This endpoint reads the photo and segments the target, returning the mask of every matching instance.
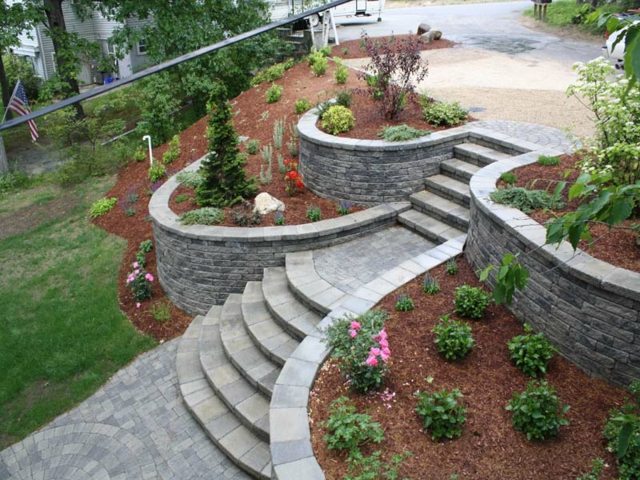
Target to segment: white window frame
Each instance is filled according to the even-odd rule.
[[[146,41],[143,39],[142,39],[137,42],[137,54],[141,56],[145,56],[148,54],[147,51]],[[141,43],[142,43],[144,50],[143,52],[141,49]]]

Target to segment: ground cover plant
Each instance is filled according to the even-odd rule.
[[[413,128],[405,124],[401,125],[384,127],[379,133],[379,137],[386,141],[393,142],[408,141],[428,135],[431,132]]]

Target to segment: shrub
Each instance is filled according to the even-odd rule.
[[[91,205],[90,209],[89,214],[91,218],[97,218],[109,212],[116,205],[117,201],[117,197],[104,197],[97,200]]]
[[[385,118],[390,119],[396,118],[405,105],[407,99],[414,91],[414,86],[425,78],[428,72],[427,65],[421,60],[421,40],[416,37],[411,37],[400,39],[393,37],[387,40],[371,39],[365,33],[362,37],[362,42],[367,55],[371,60],[360,77],[376,79],[368,81],[368,89],[372,97],[380,99]]]
[[[500,175],[500,179],[504,182],[509,185],[514,185],[517,181],[517,176],[512,172],[505,172]]]
[[[401,125],[384,127],[378,134],[379,137],[388,142],[397,142],[413,140],[430,134],[432,132],[413,128],[405,124]]]
[[[346,83],[348,79],[349,74],[349,70],[346,66],[342,64],[338,64],[334,75],[336,82],[336,83],[341,85]]]
[[[323,129],[329,133],[334,135],[348,131],[354,127],[355,123],[353,113],[346,107],[338,105],[334,105],[327,109],[322,116],[321,124]]]
[[[349,214],[352,207],[352,203],[350,201],[346,200],[341,200],[338,202],[337,209],[337,213],[340,215],[345,215]]]
[[[350,91],[346,90],[341,90],[343,91],[338,92],[336,96],[336,100],[335,104],[338,105],[348,108],[351,106],[352,99],[352,95]]]
[[[197,224],[202,225],[213,225],[221,223],[224,219],[224,212],[218,208],[210,207],[205,207],[186,212],[180,216],[181,223],[185,225],[193,225]]]
[[[395,306],[396,311],[407,312],[413,310],[415,306],[413,301],[411,297],[405,294],[401,294],[397,299]]]
[[[340,371],[346,378],[353,390],[364,393],[380,388],[384,382],[384,378],[388,370],[387,363],[391,354],[389,347],[388,338],[383,325],[388,315],[384,311],[372,310],[355,319],[347,318],[342,318],[334,322],[326,331],[326,342],[332,350],[332,356],[338,360]]]
[[[440,290],[439,282],[428,273],[426,273],[423,280],[423,292],[432,295],[437,294]]]
[[[151,313],[155,321],[159,323],[165,323],[171,319],[171,315],[170,306],[167,302],[162,301],[156,303],[152,305],[151,309]]]
[[[321,220],[322,214],[321,215],[321,210],[319,207],[315,206],[309,206],[306,212],[306,218],[312,222],[315,222]]]
[[[196,171],[182,171],[176,175],[177,182],[190,188],[196,189],[202,184],[203,178],[200,172]]]
[[[246,150],[248,154],[253,155],[257,154],[260,148],[260,141],[256,139],[251,139],[247,141],[246,146]]]
[[[454,301],[456,313],[464,317],[475,319],[481,319],[484,315],[490,301],[490,295],[479,287],[473,287],[469,285],[463,285],[456,288]]]
[[[560,158],[556,156],[539,155],[537,162],[539,165],[546,166],[555,166],[559,165],[560,161]]]
[[[384,433],[381,425],[377,422],[373,422],[369,414],[358,413],[356,407],[351,403],[347,397],[342,396],[331,403],[329,411],[329,417],[324,426],[328,432],[324,437],[327,447],[331,450],[345,450],[350,453],[357,451],[360,447],[369,442],[378,443],[382,442],[384,438]]]
[[[509,187],[507,188],[497,189],[490,194],[490,199],[495,202],[513,207],[518,209],[525,213],[529,213],[532,211],[542,209],[558,209],[563,207],[563,203],[559,200],[547,192],[542,190],[530,190],[520,187]]]
[[[273,82],[281,78],[284,74],[287,69],[285,63],[276,64],[257,72],[251,80],[251,86],[256,86],[264,82]]]
[[[138,302],[151,298],[151,283],[155,280],[152,274],[144,270],[144,267],[137,262],[132,263],[133,271],[128,274],[126,281],[127,286],[131,289],[134,299]]]
[[[143,241],[139,244],[139,251],[145,254],[150,253],[153,249],[153,244],[152,240],[148,239]]]
[[[0,175],[0,195],[6,193],[22,188],[29,186],[32,182],[31,178],[23,172],[17,171],[11,171]]]
[[[308,100],[304,99],[297,99],[295,103],[295,112],[296,114],[300,114],[304,113],[309,110],[312,106],[310,102]]]
[[[169,164],[178,159],[180,155],[180,139],[179,135],[174,135],[169,143],[169,147],[163,155],[162,160],[164,164]]]
[[[513,337],[508,343],[508,348],[510,353],[511,359],[520,370],[527,375],[534,377],[546,374],[548,363],[553,356],[555,350],[542,333],[534,334],[529,324],[524,325],[525,334]]]
[[[452,439],[460,437],[462,433],[463,426],[466,421],[466,408],[457,402],[462,396],[461,392],[457,389],[449,391],[445,389],[430,394],[425,392],[418,392],[416,395],[418,399],[418,404],[415,410],[421,418],[425,429],[430,432],[433,440]]]
[[[283,87],[277,84],[273,84],[267,90],[265,94],[265,98],[267,103],[275,103],[279,101],[282,95],[283,91]]]
[[[256,211],[255,211],[252,203],[247,201],[243,201],[238,205],[234,207],[231,213],[233,222],[237,225],[243,227],[255,225],[259,225],[261,223],[262,219],[261,215]]]
[[[146,160],[146,151],[143,147],[139,147],[141,148],[136,149],[133,155],[133,160],[137,162],[142,162]]]
[[[603,434],[608,443],[608,449],[616,453],[617,459],[619,478],[621,480],[631,480],[640,478],[640,381],[637,380],[630,385],[629,390],[634,396],[633,402],[628,402],[619,409],[613,410],[610,414],[605,426]]]
[[[401,454],[396,454],[392,456],[389,462],[384,462],[381,458],[381,451],[374,451],[371,455],[365,456],[361,451],[357,450],[348,456],[348,475],[343,478],[346,480],[375,480],[379,479],[392,480],[400,478],[398,475],[398,468],[406,458],[411,457],[411,452],[406,451]]]
[[[468,117],[468,112],[461,107],[457,102],[452,103],[431,101],[423,103],[423,117],[428,123],[439,126],[453,126],[462,123]]]
[[[528,440],[542,440],[557,436],[560,427],[569,423],[564,417],[569,408],[569,405],[561,406],[555,390],[545,381],[531,381],[524,392],[514,394],[506,409],[512,412],[512,421],[515,428],[525,434]]]
[[[444,315],[440,320],[433,330],[437,350],[446,360],[456,360],[464,358],[471,350],[475,343],[472,334],[472,328],[467,323],[450,319],[449,315]]]
[[[149,168],[148,173],[148,177],[151,182],[154,183],[162,179],[166,174],[166,170],[165,166],[160,163],[154,162],[154,164]]]
[[[640,181],[640,145],[635,144],[616,143],[608,147],[601,149],[596,152],[596,164],[603,170],[610,171],[613,183],[617,185],[626,185],[635,183]],[[583,162],[583,167],[589,168],[590,161]]]
[[[445,265],[445,272],[449,275],[456,275],[458,272],[458,266],[455,258],[451,258],[453,259],[448,260]]]
[[[312,71],[315,76],[321,76],[325,74],[328,66],[328,59],[324,57],[322,57],[315,60],[311,67]]]

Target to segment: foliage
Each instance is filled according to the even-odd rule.
[[[380,388],[384,382],[384,378],[388,370],[387,363],[391,354],[389,347],[388,338],[384,327],[384,323],[388,315],[384,311],[372,310],[355,319],[345,317],[334,322],[326,331],[326,342],[332,350],[332,356],[338,359],[340,370],[347,379],[352,389],[359,392],[364,393]]]
[[[553,356],[555,350],[548,340],[544,337],[543,333],[534,334],[532,329],[529,325],[525,323],[524,328],[525,334],[516,336],[508,342],[508,348],[510,353],[511,359],[520,370],[527,375],[534,377],[546,374],[548,363]]]
[[[148,177],[151,182],[154,183],[162,179],[166,174],[166,170],[165,166],[160,163],[154,162],[154,164],[149,168],[148,173]]]
[[[462,108],[458,102],[449,103],[445,102],[428,101],[424,101],[422,107],[423,117],[428,123],[439,126],[452,126],[457,125],[467,120],[468,112]]]
[[[254,77],[251,80],[251,86],[256,86],[264,82],[273,82],[281,78],[284,74],[286,70],[290,67],[288,62],[284,62],[282,63],[274,64],[256,73]]]
[[[346,84],[349,74],[349,68],[342,64],[338,64],[335,71],[334,76],[335,79],[337,84],[341,85]]]
[[[246,150],[248,154],[253,155],[257,154],[260,148],[260,141],[256,139],[251,139],[246,142]]]
[[[341,90],[341,91],[337,93],[336,98],[335,104],[338,105],[348,108],[351,106],[352,96],[351,92],[347,90]]]
[[[439,353],[447,360],[458,360],[464,358],[471,350],[475,343],[472,334],[472,330],[471,326],[464,322],[451,320],[449,315],[444,315],[433,329],[436,347]]]
[[[311,69],[315,76],[320,76],[325,75],[328,64],[327,54],[326,56],[324,51],[313,51],[308,57],[308,62]]]
[[[151,307],[151,312],[152,316],[156,322],[161,323],[165,323],[171,320],[171,316],[170,305],[164,301],[154,303]]]
[[[302,98],[304,99],[300,99],[296,100],[294,108],[295,109],[295,113],[299,115],[304,113],[309,110],[312,106],[310,102],[306,99]]]
[[[180,99],[175,93],[175,86],[172,82],[172,78],[167,72],[162,72],[142,80],[140,91],[140,103],[142,111],[141,120],[138,124],[137,129],[140,135],[150,135],[155,145],[161,144],[168,140],[174,132],[175,125],[174,118],[175,113],[180,106]]]
[[[2,55],[2,61],[4,64],[7,81],[9,88],[13,88],[18,80],[20,80],[25,90],[25,92],[30,103],[38,99],[40,87],[43,80],[36,76],[32,63],[24,57],[9,53]],[[7,94],[11,95],[12,91]],[[3,6],[0,6],[1,11]]]
[[[500,179],[504,182],[509,185],[514,185],[517,181],[517,176],[512,172],[504,172],[500,175]]]
[[[559,165],[561,159],[557,156],[540,155],[538,158],[537,162],[539,165],[546,166],[555,166]]]
[[[507,205],[518,209],[525,213],[529,213],[535,210],[544,209],[557,209],[562,208],[563,204],[557,197],[543,190],[531,190],[520,187],[508,187],[495,190],[490,194],[490,199],[497,203]]]
[[[189,200],[190,199],[190,195],[183,193],[175,196],[175,202],[179,204]]]
[[[423,292],[430,295],[434,295],[440,292],[440,286],[438,281],[428,273],[426,273],[423,280]]]
[[[254,179],[246,179],[244,168],[246,157],[238,151],[238,137],[232,123],[232,114],[230,104],[226,101],[224,90],[218,89],[211,105],[209,127],[207,132],[209,143],[209,153],[200,166],[200,172],[203,179],[197,190],[197,200],[199,205],[204,206],[220,207],[231,206],[246,198],[253,196],[257,190]]]
[[[432,132],[413,128],[405,124],[400,125],[384,127],[378,134],[379,137],[388,142],[402,142],[416,139],[430,134]]]
[[[274,122],[273,131],[273,144],[278,151],[282,148],[284,135],[284,118],[280,118]]]
[[[514,394],[506,409],[512,412],[512,421],[515,428],[525,434],[528,440],[542,440],[557,436],[560,427],[570,423],[563,417],[569,409],[568,405],[561,406],[555,390],[545,381],[531,381],[524,392]]]
[[[283,91],[283,87],[274,83],[267,90],[265,94],[265,98],[267,103],[275,103],[279,101],[282,95]]]
[[[146,257],[148,253],[150,253],[153,248],[152,240],[148,239],[141,242],[138,249],[136,253],[136,261],[141,269],[146,266]]]
[[[469,285],[463,285],[456,288],[454,302],[456,313],[464,317],[475,319],[481,319],[484,315],[490,301],[490,295],[482,289],[478,287],[473,287]]]
[[[333,105],[326,110],[322,116],[321,123],[323,129],[333,135],[346,132],[353,128],[355,124],[355,120],[352,111],[346,107],[339,105]]]
[[[151,283],[155,280],[152,274],[144,270],[144,268],[137,261],[132,264],[133,271],[129,273],[126,280],[126,284],[132,292],[133,298],[138,302],[140,302],[148,299],[152,297],[151,287]]]
[[[143,147],[138,147],[134,152],[132,159],[137,162],[142,162],[146,160],[146,156],[147,152],[146,151]]]
[[[281,226],[285,225],[285,217],[282,211],[276,211],[274,217],[274,224],[278,226]]]
[[[221,223],[224,219],[224,212],[218,208],[212,207],[204,207],[183,213],[180,217],[180,222],[185,225],[193,225],[197,224],[202,225],[213,225]]]
[[[416,396],[418,400],[416,411],[421,418],[425,429],[430,432],[433,440],[452,439],[460,437],[466,420],[466,408],[457,401],[463,396],[459,389],[449,390],[444,389],[433,393],[421,392],[417,392]]]
[[[14,191],[28,186],[31,182],[29,176],[22,172],[18,171],[11,171],[0,175],[0,195]]]
[[[290,133],[289,140],[287,143],[287,149],[291,157],[297,157],[299,153],[299,135],[297,129],[297,127],[293,122],[289,124],[289,131]]]
[[[321,220],[322,216],[320,207],[314,206],[309,206],[307,209],[306,213],[306,217],[309,221],[314,222]]]
[[[410,295],[403,294],[398,297],[396,301],[395,306],[396,311],[405,312],[412,311],[415,307],[414,303]]]
[[[517,259],[519,254],[514,255],[510,253],[506,253],[503,257],[495,279],[495,286],[493,290],[493,299],[498,304],[511,304],[516,287],[521,290],[525,288],[527,284],[529,276],[529,272]],[[480,273],[480,281],[485,282],[488,278],[489,273],[494,269],[494,265],[490,264]]]
[[[352,404],[347,397],[342,396],[332,402],[329,409],[329,417],[324,426],[328,432],[324,437],[327,447],[331,450],[345,450],[350,453],[358,451],[360,447],[370,442],[379,443],[383,441],[384,437],[384,433],[381,426],[378,422],[374,422],[369,415],[357,412],[356,406]]]
[[[599,480],[603,472],[605,465],[605,461],[601,458],[596,458],[592,460],[592,466],[591,471],[580,476],[575,479],[577,480]]]
[[[304,183],[301,175],[298,171],[298,163],[293,160],[287,160],[289,161],[284,161],[286,172],[284,176],[285,185],[285,189],[286,193],[290,196],[294,196],[298,193],[302,193],[304,190]]]
[[[283,155],[279,152],[276,157],[277,159],[278,166],[278,170],[281,174],[285,174],[287,171],[287,167],[285,163]]]
[[[452,258],[446,262],[445,267],[445,272],[449,275],[456,275],[458,272],[458,267],[457,262],[455,258]]]
[[[237,225],[243,227],[255,225],[259,225],[262,221],[262,217],[258,212],[254,210],[252,202],[244,201],[234,207],[231,213],[233,222]]]
[[[421,42],[419,38],[414,36],[400,39],[393,36],[387,40],[371,39],[365,33],[362,37],[362,41],[367,57],[370,57],[370,62],[365,68],[365,72],[359,75],[361,77],[374,79],[368,87],[371,96],[380,98],[385,119],[395,119],[404,107],[409,96],[414,93],[414,86],[425,78],[428,72],[428,68],[421,58]]]
[[[616,453],[617,458],[619,478],[622,480],[630,480],[640,478],[640,381],[637,380],[630,384],[629,390],[634,397],[633,401],[629,402],[619,409],[613,410],[610,414],[605,426],[603,434],[608,443],[608,449]]]
[[[104,197],[97,200],[92,204],[90,209],[89,214],[91,218],[97,218],[109,212],[116,205],[117,201],[117,197]]]
[[[381,458],[381,451],[374,451],[371,455],[365,456],[358,450],[348,457],[348,474],[344,476],[344,480],[397,480],[399,467],[405,459],[411,456],[411,452],[403,452],[403,454],[396,454],[391,457],[390,461],[385,463]]]
[[[180,139],[179,135],[174,135],[169,143],[168,149],[163,153],[162,160],[164,164],[169,164],[176,160],[180,157]]]
[[[616,42],[624,42],[625,46],[624,68],[626,75],[633,84],[638,85],[638,79],[640,79],[640,26],[634,21],[638,18],[633,16],[622,19],[614,15],[609,11],[599,11],[596,24],[600,28],[605,27],[607,32],[611,34],[616,33],[618,34]],[[626,5],[623,9],[630,6]]]
[[[272,164],[273,148],[270,144],[262,147],[261,152],[261,160],[259,177],[261,185],[270,184],[272,180]]]
[[[177,182],[190,188],[197,189],[201,184],[203,180],[201,173],[198,171],[180,171],[176,176]]]
[[[351,202],[347,200],[341,200],[338,202],[337,209],[337,213],[340,215],[345,215],[349,214],[352,207],[353,206]]]

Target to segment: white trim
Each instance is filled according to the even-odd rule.
[[[147,50],[146,41],[143,39],[142,39],[138,41],[136,45],[136,49],[137,55],[141,56],[145,56],[148,55]],[[143,42],[144,44],[145,51],[141,51],[140,48],[140,42]]]

